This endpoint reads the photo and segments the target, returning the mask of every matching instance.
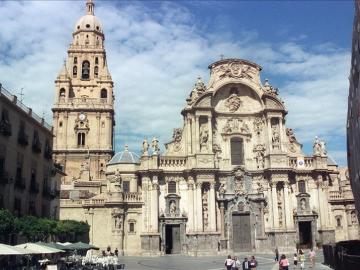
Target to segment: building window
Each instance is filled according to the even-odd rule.
[[[59,94],[59,95],[61,98],[66,96],[65,92],[66,94],[66,92],[64,88],[61,88]]]
[[[25,130],[26,130],[25,122],[24,121],[20,121],[20,124],[18,134],[18,143],[23,146],[27,146],[28,144],[28,135],[27,135]]]
[[[62,121],[59,122],[59,127],[62,127]]]
[[[306,185],[305,181],[302,180],[298,182],[298,189],[299,193],[306,193]]]
[[[0,129],[0,133],[5,136],[11,136],[12,132],[11,131],[11,126],[9,118],[9,114],[7,110],[3,108],[1,116]]]
[[[78,139],[77,137],[78,141],[78,146],[85,146],[85,133],[81,132],[82,133],[78,133]]]
[[[74,57],[73,63],[76,64],[77,64],[77,57]]]
[[[73,77],[76,78],[77,76],[77,66],[74,66],[73,69]]]
[[[106,89],[102,89],[101,92],[100,97],[103,98],[107,98],[107,90]]]
[[[33,139],[32,148],[35,153],[39,153],[41,152],[41,148],[42,146],[40,141],[39,134],[37,130],[35,130],[33,135]]]
[[[90,71],[90,65],[89,61],[84,61],[82,64],[82,79],[89,79]]]
[[[98,66],[95,66],[94,71],[95,78],[96,77],[98,77]]]
[[[129,233],[135,233],[135,223],[136,222],[133,221],[129,222]]]
[[[341,223],[341,218],[342,217],[338,216],[336,218],[336,225],[337,227],[341,227],[342,226]]]
[[[123,181],[123,192],[128,193],[126,192],[130,192],[130,181]]]
[[[230,144],[231,142],[231,164],[234,165],[243,165],[244,163],[244,153],[243,140],[242,138],[234,137],[236,138],[231,138]]]
[[[168,193],[176,193],[176,183],[175,181],[172,181],[168,182]]]
[[[99,64],[98,57],[95,57],[95,65],[98,65]]]

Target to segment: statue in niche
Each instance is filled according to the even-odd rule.
[[[159,150],[160,150],[158,142],[159,142],[157,138],[155,136],[152,140],[152,143],[153,155],[157,155],[159,154]]]
[[[357,217],[355,211],[352,211],[351,214],[351,222],[352,224],[356,224],[357,222]]]
[[[148,153],[149,145],[146,139],[145,138],[142,145],[143,149],[143,156],[148,156]]]
[[[222,196],[225,194],[226,190],[226,188],[225,183],[221,183],[219,189],[219,195]]]
[[[204,227],[207,228],[208,226],[208,207],[207,205],[203,205],[203,215]]]
[[[202,197],[202,200],[203,204],[207,204],[208,202],[208,194],[207,190],[204,190]]]
[[[225,106],[229,109],[230,112],[234,112],[238,110],[240,107],[242,102],[235,88],[232,92],[225,102]]]
[[[300,208],[301,210],[305,210],[306,208],[306,200],[305,199],[301,199],[300,202]]]
[[[176,209],[177,209],[175,201],[171,200],[173,201],[170,201],[169,209],[170,215],[171,216],[175,216],[176,214]]]
[[[279,226],[282,227],[283,225],[283,217],[282,208],[280,204],[278,207],[279,221]]]
[[[207,128],[206,125],[201,125],[200,130],[200,150],[202,151],[206,151],[208,149],[207,146],[209,137],[209,133]]]
[[[280,141],[280,134],[278,129],[278,125],[276,124],[272,126],[272,143],[274,144],[278,144]]]

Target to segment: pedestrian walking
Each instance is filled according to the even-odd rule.
[[[248,258],[246,257],[242,263],[242,270],[249,270],[250,269],[249,264]]]
[[[237,256],[234,257],[233,269],[235,270],[239,270],[241,266],[241,262],[239,260]]]
[[[279,270],[288,270],[289,268],[289,262],[285,255],[284,254],[282,255],[281,256],[279,263]]]
[[[300,268],[303,269],[305,268],[305,256],[302,250],[300,248],[299,252],[299,256]]]
[[[118,254],[118,249],[116,248],[114,252],[115,256],[118,257],[119,253]]]
[[[314,250],[312,248],[309,253],[310,265],[311,268],[313,268],[315,264],[315,258],[316,254]]]
[[[225,266],[227,270],[232,270],[233,262],[233,261],[230,255],[228,255],[227,259],[225,261]]]
[[[298,257],[296,253],[294,253],[293,261],[294,263],[295,268],[297,268],[298,261]]]
[[[250,262],[250,269],[252,270],[256,270],[258,264],[254,256],[252,256]]]
[[[277,246],[275,249],[275,261],[279,261],[279,252]]]

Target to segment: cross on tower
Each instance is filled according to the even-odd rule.
[[[22,102],[24,98],[25,93],[24,95],[23,91],[24,87],[22,87],[19,93],[18,93],[20,97],[20,102]]]

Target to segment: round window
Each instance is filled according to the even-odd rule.
[[[90,24],[86,24],[86,28],[90,28]]]

